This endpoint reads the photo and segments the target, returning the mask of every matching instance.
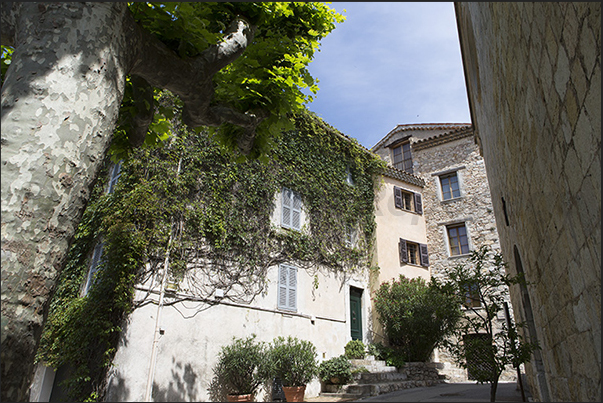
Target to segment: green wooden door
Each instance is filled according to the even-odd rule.
[[[362,306],[361,302],[362,290],[356,288],[350,287],[350,314],[351,332],[351,336],[353,340],[362,340]]]

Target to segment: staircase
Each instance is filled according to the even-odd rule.
[[[361,360],[351,360],[353,368],[365,368],[370,372],[356,373],[352,383],[344,385],[323,385],[323,391],[319,396],[346,399],[358,399],[363,397],[372,396],[404,389],[418,387],[431,386],[443,382],[444,375],[439,375],[437,369],[439,365],[435,363],[407,363],[404,368],[399,370],[395,367],[386,365],[385,361],[376,360],[371,355],[367,359]]]

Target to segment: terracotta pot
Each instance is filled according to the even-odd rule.
[[[303,402],[305,391],[306,386],[305,385],[303,386],[283,386],[282,388],[287,402]]]
[[[253,402],[253,394],[228,394],[227,397],[227,401],[230,402]]]
[[[336,377],[331,377],[330,380],[331,383],[337,385],[341,383],[340,380],[340,378]]]

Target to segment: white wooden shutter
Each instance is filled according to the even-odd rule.
[[[293,229],[300,230],[301,228],[301,209],[302,205],[301,201],[301,197],[297,192],[292,192],[292,207],[291,222],[291,226]]]
[[[289,267],[289,277],[288,302],[288,306],[290,310],[295,311],[297,310],[296,295],[297,297],[297,269],[294,267]]]
[[[288,189],[284,188],[282,194],[282,225],[287,228],[291,227],[291,222],[292,192]]]
[[[289,272],[288,271],[288,267],[280,264],[279,269],[278,294],[278,309],[287,309],[287,304],[288,276]]]
[[[279,268],[278,297],[278,308],[291,311],[297,311],[297,270],[295,267],[284,265],[280,265]]]

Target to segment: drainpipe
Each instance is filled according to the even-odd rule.
[[[154,379],[156,363],[157,347],[160,335],[163,333],[160,327],[160,317],[162,309],[169,266],[169,254],[174,235],[173,224],[173,216],[172,218],[170,228],[171,229],[167,247],[166,250],[166,254],[163,267],[163,273],[160,288],[159,299],[157,309],[153,341],[146,388],[144,402],[151,402],[152,394],[152,388]],[[181,168],[182,156],[179,160],[176,176],[178,176]]]
[[[169,252],[172,240],[173,231],[168,241],[168,246],[164,263],[164,268],[160,287],[159,300],[157,308],[153,342],[152,347],[151,355],[144,402],[151,402],[152,388],[155,372],[157,349],[160,333],[162,333],[160,327],[160,315],[162,310],[165,290],[165,285],[167,278],[167,274],[169,266]]]

